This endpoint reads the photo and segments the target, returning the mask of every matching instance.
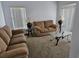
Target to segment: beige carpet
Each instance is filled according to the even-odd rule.
[[[50,41],[50,36],[45,36],[43,37],[29,37],[27,38],[27,42],[30,54],[29,55],[30,58],[67,58],[69,56],[70,44],[71,43],[67,43],[69,42],[65,40],[66,41],[62,40],[60,40],[58,46],[55,46],[56,41],[54,38],[53,41]]]

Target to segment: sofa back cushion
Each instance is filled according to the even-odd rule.
[[[6,44],[0,36],[0,52],[2,52],[6,50],[7,46]]]
[[[45,27],[44,26],[44,21],[39,21],[37,22],[33,22],[33,25],[36,26],[40,27],[42,30],[41,32],[44,32]]]
[[[10,37],[8,35],[1,27],[0,29],[0,36],[7,45],[8,45],[10,41]]]
[[[3,28],[9,36],[11,39],[12,35],[12,30],[9,26],[5,25]]]
[[[53,23],[53,20],[47,20],[49,21],[44,21],[45,28],[49,28]]]

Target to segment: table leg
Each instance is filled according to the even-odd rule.
[[[56,37],[55,39],[57,40],[56,45],[57,47],[60,37]]]

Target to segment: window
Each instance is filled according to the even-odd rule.
[[[13,8],[15,7],[11,8],[10,7],[12,20],[13,24],[13,28],[15,29],[18,28],[27,28],[26,25],[26,10],[27,9],[18,7],[17,9],[17,7]]]

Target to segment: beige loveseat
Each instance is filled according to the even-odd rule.
[[[22,57],[20,58],[27,57],[28,57],[29,53],[28,48],[26,42],[26,38],[22,30],[21,29],[19,30],[11,30],[11,28],[9,28],[6,24],[4,27],[0,28],[0,58],[18,58]]]
[[[35,32],[37,36],[41,36],[48,35],[48,32],[53,32],[57,30],[57,25],[53,23],[53,20],[48,20],[46,21],[39,21],[33,22],[33,26],[35,30]]]

